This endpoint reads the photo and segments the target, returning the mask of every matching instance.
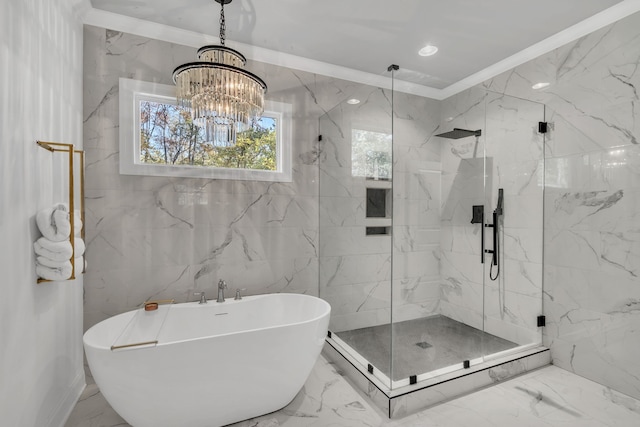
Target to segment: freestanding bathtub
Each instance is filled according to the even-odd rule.
[[[112,317],[95,325],[84,334],[84,345],[90,369],[101,392],[116,412],[134,427],[212,427],[225,425],[275,411],[287,405],[302,388],[321,351],[327,331],[330,311],[330,305],[319,298],[298,294],[267,294],[218,303],[212,300],[206,304],[190,303],[162,305],[155,311],[135,310]]]

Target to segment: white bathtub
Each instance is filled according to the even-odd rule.
[[[287,405],[302,388],[321,351],[327,331],[330,311],[330,305],[319,298],[298,294],[270,294],[246,297],[238,301],[230,299],[221,304],[211,300],[206,304],[191,303],[162,305],[155,311],[135,310],[106,319],[89,329],[84,336],[84,345],[90,369],[101,392],[116,412],[134,427],[209,427],[225,425],[275,411]],[[150,341],[158,343],[115,349],[111,347]]]

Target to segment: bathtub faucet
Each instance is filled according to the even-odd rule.
[[[206,296],[204,291],[200,292],[196,292],[192,295],[197,296],[199,296],[200,297],[199,304],[206,304],[207,302]]]
[[[224,302],[225,300],[224,293],[224,289],[228,288],[227,287],[227,285],[225,281],[221,279],[218,283],[218,295],[217,302],[220,303]]]

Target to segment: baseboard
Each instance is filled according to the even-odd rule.
[[[83,368],[74,379],[70,387],[47,424],[46,427],[64,427],[71,414],[85,387],[86,388],[84,371]]]

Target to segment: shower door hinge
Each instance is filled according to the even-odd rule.
[[[417,375],[412,375],[409,377],[410,383],[410,385],[416,384],[417,382]]]
[[[470,367],[470,362],[469,360],[465,360],[463,363],[464,370],[465,369],[469,369]]]
[[[322,141],[322,135],[319,135],[318,137],[318,141]]]
[[[538,132],[543,134],[547,133],[548,129],[548,123],[546,122],[539,122],[538,125]]]
[[[373,374],[374,369],[373,365],[369,364],[367,366],[367,371],[371,374]]]
[[[327,336],[328,338],[332,338],[332,334],[331,331],[327,331]]]
[[[545,327],[546,325],[546,317],[543,315],[537,317],[537,326],[540,327]]]

